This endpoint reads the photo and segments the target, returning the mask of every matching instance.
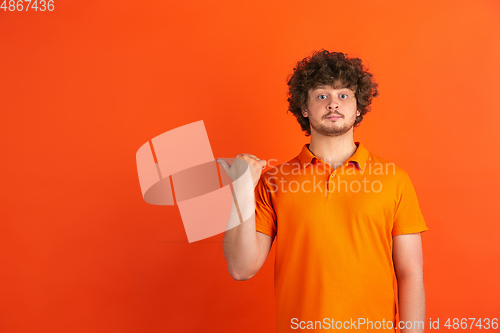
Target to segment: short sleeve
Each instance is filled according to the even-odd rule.
[[[407,173],[405,171],[401,185],[398,186],[399,190],[395,215],[393,223],[392,236],[422,232],[428,230],[424,219],[420,209],[416,193],[412,183]]]
[[[277,220],[275,211],[272,202],[271,191],[270,193],[269,187],[265,179],[264,175],[262,175],[254,191],[255,197],[255,216],[256,230],[269,236],[273,238],[275,237],[277,228],[276,222]]]

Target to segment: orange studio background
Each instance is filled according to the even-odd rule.
[[[203,119],[215,157],[233,157],[241,151],[283,163],[295,156],[307,141],[293,115],[287,113],[287,78],[297,61],[322,48],[362,58],[377,79],[381,94],[353,136],[375,154],[401,165],[411,176],[429,230],[422,234],[428,318],[440,319],[441,329],[446,318],[500,318],[500,295],[499,152],[500,2],[492,0],[400,1],[147,1],[54,1],[54,11],[0,11],[0,108],[1,112],[0,261],[0,332],[274,332],[273,249],[263,269],[250,281],[236,282],[228,274],[222,250],[222,234],[189,245],[177,206],[151,206],[142,199],[134,156],[139,146],[163,132]],[[464,331],[485,332],[476,327]]]

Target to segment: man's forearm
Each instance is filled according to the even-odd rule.
[[[250,278],[254,273],[254,267],[256,266],[259,255],[259,250],[255,224],[255,216],[252,216],[251,218],[236,227],[226,231],[223,240],[223,250],[228,266],[229,271],[232,277],[238,280],[242,279],[243,280]]]
[[[255,222],[255,214],[253,214],[246,221],[242,221],[242,215],[241,211],[246,212],[245,217],[249,212],[249,207],[255,207],[252,203],[254,196],[250,191],[245,191],[241,189],[235,188],[235,192],[238,192],[239,201],[235,196],[233,203],[234,207],[238,212],[241,224],[226,231],[223,240],[223,249],[224,255],[228,264],[228,269],[232,277],[238,280],[244,280],[250,278],[255,274],[254,269],[257,263],[259,256],[259,250]]]
[[[419,333],[424,332],[425,316],[425,293],[423,280],[423,276],[409,276],[398,279],[398,287],[399,319],[400,321],[401,333]],[[407,321],[411,322],[411,329],[408,322],[406,326]]]

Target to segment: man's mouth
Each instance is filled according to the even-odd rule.
[[[339,115],[334,114],[327,116],[326,119],[339,119],[343,118]]]

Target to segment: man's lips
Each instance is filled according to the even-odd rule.
[[[338,115],[331,115],[327,117],[325,118],[327,119],[341,119],[342,117]]]

